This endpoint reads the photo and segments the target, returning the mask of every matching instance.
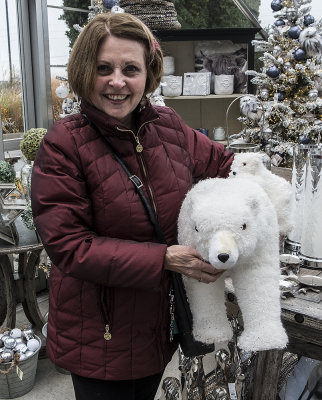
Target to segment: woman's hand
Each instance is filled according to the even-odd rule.
[[[165,255],[165,259],[164,263],[165,269],[176,272],[180,273],[188,277],[196,279],[201,282],[206,283],[214,282],[220,277],[224,270],[215,269],[212,265],[202,260],[202,258],[198,252],[194,248],[186,246],[178,245],[174,245],[167,248],[167,251]]]

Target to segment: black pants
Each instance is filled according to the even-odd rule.
[[[86,378],[75,374],[71,374],[75,392],[76,400],[154,400],[155,395],[162,377],[163,371],[161,373],[143,378],[134,380],[111,381],[107,381],[96,379]]]

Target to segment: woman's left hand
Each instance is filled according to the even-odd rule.
[[[180,273],[191,278],[197,279],[199,282],[208,283],[215,282],[222,274],[225,270],[220,270],[215,268],[210,264],[204,261],[201,256],[194,248],[186,246],[178,245],[168,246],[167,250],[164,263],[165,269],[176,272]]]

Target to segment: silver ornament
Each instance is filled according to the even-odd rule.
[[[314,88],[313,88],[309,91],[308,95],[308,97],[311,101],[315,101],[318,97],[318,89]]]
[[[227,400],[229,399],[227,389],[223,387],[216,387],[214,390],[214,400]]]
[[[282,51],[281,46],[277,45],[275,47],[274,45],[273,51],[273,55],[274,57],[278,56],[281,52]]]
[[[297,12],[295,8],[294,8],[291,7],[286,9],[286,17],[289,22],[294,22],[297,18]]]
[[[9,336],[5,338],[3,342],[5,347],[9,349],[13,349],[16,345],[16,341],[13,337]]]
[[[30,340],[30,339],[34,338],[34,332],[33,330],[29,328],[30,329],[26,329],[22,331],[23,338],[24,336],[26,340]]]
[[[14,352],[15,351],[21,354],[21,353],[25,353],[29,350],[28,349],[27,345],[26,345],[22,343],[19,344],[15,346],[17,347],[14,348]]]
[[[265,88],[264,88],[260,90],[260,95],[261,99],[266,100],[269,98],[269,90]]]
[[[285,71],[289,71],[292,67],[291,63],[289,62],[285,62],[284,65],[284,69]]]
[[[25,358],[28,358],[34,355],[34,352],[29,350],[28,350],[23,354],[27,357]]]
[[[25,344],[22,338],[20,337],[15,339],[16,341],[16,345],[21,344],[21,343]]]
[[[1,354],[1,358],[2,362],[7,363],[7,362],[11,362],[13,359],[14,355],[13,351],[9,349],[5,349]]]

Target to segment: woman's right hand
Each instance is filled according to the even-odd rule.
[[[178,245],[168,246],[165,256],[165,260],[164,263],[165,269],[176,272],[180,273],[188,277],[196,279],[200,282],[207,283],[215,282],[222,274],[224,270],[217,269],[207,262],[203,260],[200,254],[194,248],[186,246]]]

